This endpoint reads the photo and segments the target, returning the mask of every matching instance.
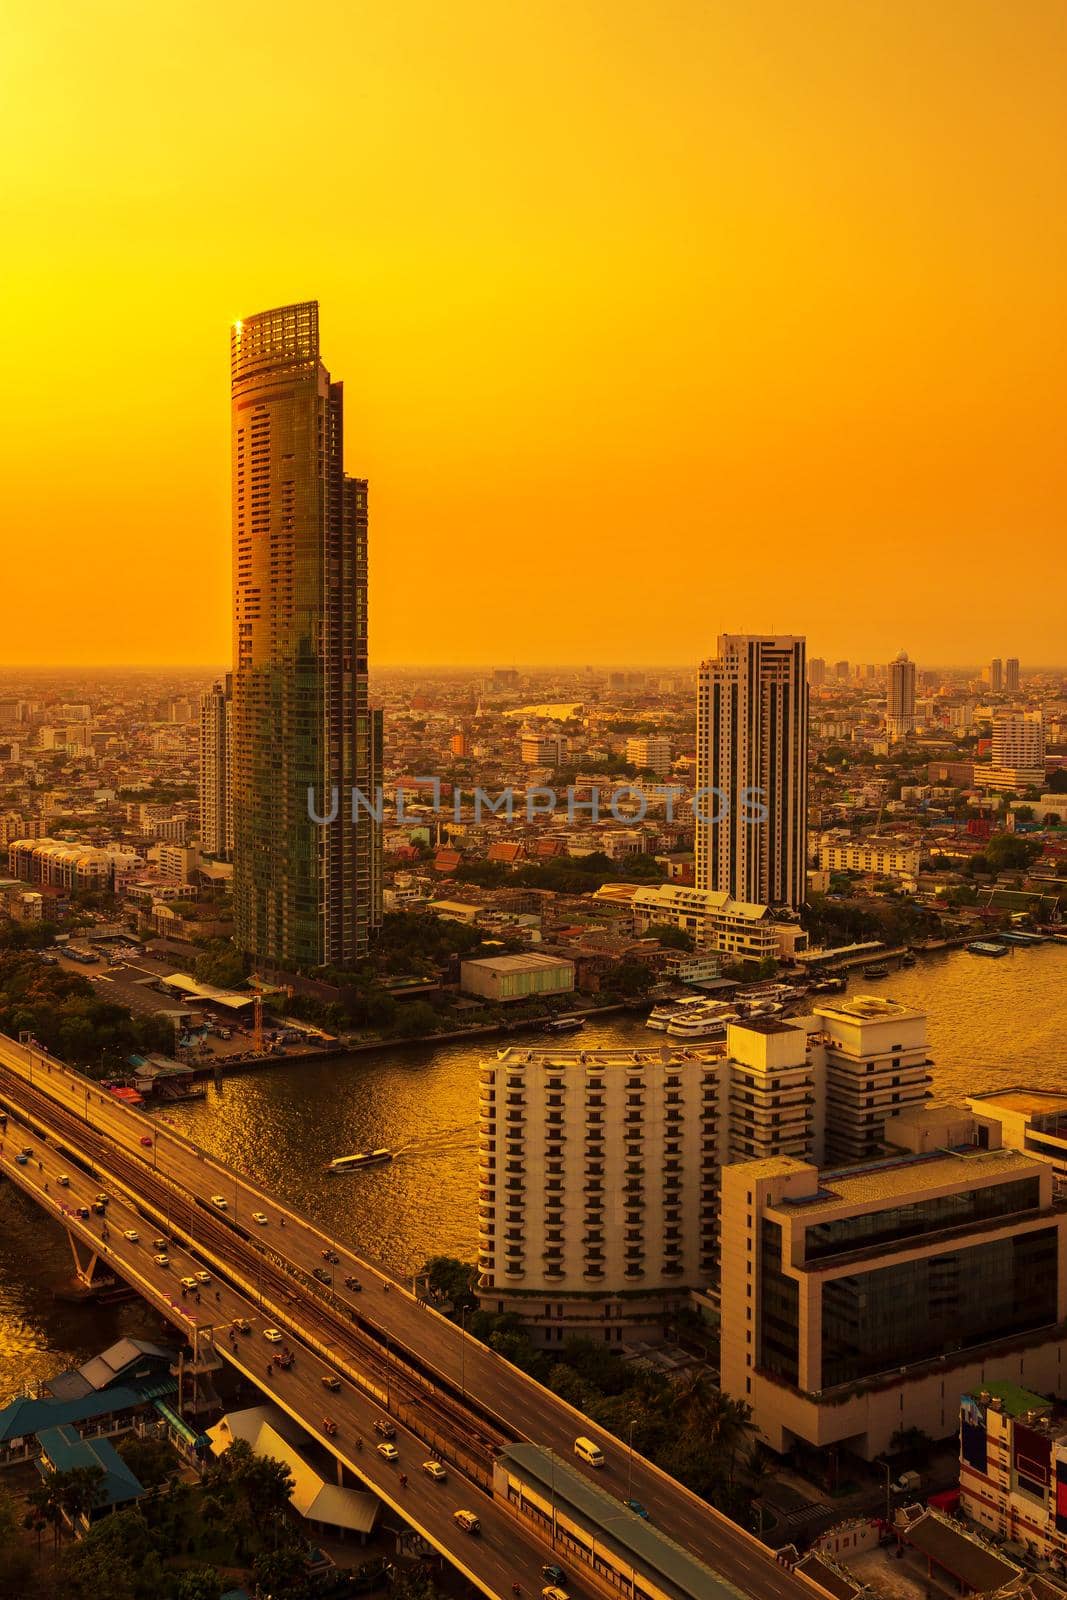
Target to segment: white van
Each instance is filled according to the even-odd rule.
[[[594,1467],[602,1467],[605,1463],[605,1456],[600,1447],[592,1440],[583,1436],[578,1436],[574,1442],[574,1453],[585,1462]]]

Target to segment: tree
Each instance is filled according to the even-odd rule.
[[[654,926],[652,930],[662,946],[691,952],[694,947],[692,937],[685,929],[667,924]]]
[[[163,1484],[178,1471],[179,1462],[172,1447],[164,1440],[130,1434],[118,1443],[117,1452],[141,1484],[147,1489],[153,1489]]]
[[[0,1596],[21,1597],[27,1593],[33,1561],[21,1538],[14,1502],[7,1490],[0,1490]],[[40,1531],[38,1531],[38,1553],[40,1550]]]
[[[452,1302],[454,1307],[465,1305],[471,1306],[476,1303],[471,1292],[471,1285],[477,1270],[473,1265],[452,1257],[441,1255],[429,1258],[422,1268],[422,1275],[426,1276],[430,1287],[436,1295]]]
[[[174,1600],[220,1600],[223,1593],[223,1584],[218,1574],[212,1568],[202,1567],[188,1570],[180,1575],[174,1593]]]
[[[1067,794],[1067,767],[1062,767],[1054,770],[1049,777],[1046,791],[1054,794]]]

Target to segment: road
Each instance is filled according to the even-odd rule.
[[[307,1218],[258,1187],[250,1175],[230,1169],[160,1122],[129,1108],[60,1063],[0,1037],[0,1062],[115,1143],[124,1152],[201,1202],[217,1194],[225,1203],[226,1221],[268,1241],[270,1250],[299,1273],[303,1292],[312,1287],[311,1273],[317,1268],[330,1271],[335,1284],[313,1290],[347,1316],[353,1315],[398,1357],[404,1355],[488,1421],[496,1420],[507,1435],[550,1447],[603,1488],[622,1499],[635,1498],[644,1504],[654,1525],[754,1600],[797,1600],[814,1592],[804,1579],[783,1569],[759,1542],[614,1437],[600,1430],[559,1398],[428,1307],[348,1246],[325,1235]],[[584,1466],[573,1454],[573,1441],[578,1433],[589,1433],[603,1444],[607,1461],[600,1471]],[[357,1277],[363,1290],[353,1295],[342,1287],[345,1275]],[[340,1263],[322,1267],[325,1250],[336,1252]],[[255,1211],[268,1217],[262,1228],[251,1220]]]
[[[337,1369],[299,1339],[288,1335],[285,1342],[297,1359],[288,1371],[271,1359],[281,1348],[264,1341],[263,1330],[273,1321],[212,1271],[210,1283],[181,1297],[180,1278],[209,1270],[210,1252],[184,1248],[174,1235],[167,1244],[168,1266],[155,1262],[155,1227],[113,1186],[106,1217],[79,1218],[78,1207],[91,1209],[101,1184],[40,1139],[38,1132],[12,1115],[0,1143],[0,1170],[72,1233],[84,1263],[91,1249],[105,1266],[129,1280],[193,1345],[205,1349],[213,1332],[215,1353],[239,1370],[318,1442],[324,1454],[319,1467],[328,1477],[331,1460],[340,1461],[351,1475],[420,1532],[486,1594],[502,1598],[516,1581],[533,1597],[541,1588],[540,1565],[548,1558],[542,1545],[492,1502],[482,1489],[450,1466],[445,1483],[432,1481],[421,1468],[430,1455],[424,1441],[392,1417],[400,1459],[393,1464],[379,1456],[373,1423],[388,1414],[343,1378],[340,1392],[326,1392],[321,1377]],[[474,1510],[482,1524],[477,1538],[457,1529],[452,1513],[460,1506]],[[251,1324],[251,1333],[227,1337],[232,1321],[243,1318]],[[327,1416],[338,1425],[337,1435],[328,1439],[321,1425]],[[25,1167],[15,1163],[16,1154],[26,1147],[34,1152]],[[569,1580],[568,1591],[577,1597],[588,1592]],[[57,1182],[61,1174],[69,1179],[67,1187]]]

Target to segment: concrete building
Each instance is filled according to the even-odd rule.
[[[231,771],[236,943],[257,960],[286,969],[330,963],[344,965],[366,954],[372,932],[380,920],[381,830],[365,809],[353,805],[354,790],[372,798],[378,782],[381,722],[368,707],[367,578],[368,483],[344,472],[343,385],[333,382],[320,356],[318,305],[313,301],[272,309],[233,326],[231,337],[233,579],[234,583]]]
[[[998,1142],[1048,1163],[1052,1168],[1059,1188],[1067,1186],[1067,1093],[1016,1086],[966,1097],[966,1103],[980,1124],[996,1125]]]
[[[125,871],[143,863],[136,853],[114,845],[102,849],[48,838],[15,840],[8,847],[9,869],[13,875],[23,881],[70,889],[90,887],[110,888],[116,871]]]
[[[640,887],[631,898],[634,932],[641,935],[665,925],[680,928],[691,936],[697,949],[714,950],[734,961],[784,960],[807,948],[807,936],[797,923],[775,915],[768,906],[735,901],[727,892],[676,883]]]
[[[822,658],[811,658],[808,663],[808,683],[811,688],[820,688],[824,686],[826,681],[826,661]]]
[[[1015,657],[1006,659],[1005,666],[1005,688],[1007,693],[1012,694],[1018,693],[1020,685],[1020,664],[1019,659]]]
[[[976,778],[988,788],[1001,792],[1031,787],[1043,787],[1046,779],[1045,766],[1046,747],[1043,713],[1039,710],[1026,711],[1014,709],[993,712],[991,762],[989,769],[976,768]]]
[[[832,1163],[869,1160],[883,1153],[885,1120],[923,1105],[931,1093],[925,1013],[901,1004],[887,997],[855,995],[815,1008],[826,1060],[826,1118],[825,1159]]]
[[[901,741],[914,731],[917,723],[916,710],[916,666],[908,657],[906,652],[901,651],[897,658],[888,665],[886,724],[887,735],[891,741]]]
[[[850,871],[875,874],[885,877],[915,877],[920,871],[921,849],[916,841],[869,837],[855,838],[846,833],[829,832],[822,835],[819,842],[819,866],[821,870],[833,872]]]
[[[462,961],[460,971],[460,987],[463,992],[478,995],[495,1003],[506,1003],[541,995],[573,992],[575,984],[574,962],[548,955],[536,954],[514,954],[497,957]]]
[[[1054,1200],[1052,1170],[1020,1152],[979,1146],[977,1125],[963,1107],[948,1107],[931,1112],[934,1127],[896,1157],[832,1171],[787,1156],[730,1166],[722,1174],[721,1386],[753,1407],[753,1419],[770,1448],[782,1453],[798,1440],[819,1447],[841,1445],[868,1459],[889,1448],[893,1433],[914,1426],[938,1438],[953,1432],[961,1395],[1007,1375],[1049,1392],[1059,1386],[1067,1306],[1067,1209]]]
[[[232,712],[232,674],[227,674],[225,679],[200,696],[199,746],[200,750],[199,810],[200,846],[206,854],[225,860],[232,859],[233,837],[233,817],[231,775]]]
[[[156,864],[161,878],[168,882],[183,884],[191,884],[199,867],[199,850],[196,846],[163,841],[159,844],[156,854]]]
[[[987,683],[992,693],[1000,693],[1003,689],[1003,666],[1001,658],[994,658],[983,672],[983,681]]]
[[[521,737],[521,760],[524,765],[543,767],[559,767],[567,757],[569,747],[568,739],[560,734],[543,734],[524,732]]]
[[[628,763],[639,769],[651,769],[657,776],[664,777],[670,773],[673,756],[671,740],[665,736],[655,735],[628,737],[625,748],[625,758]]]
[[[665,1048],[646,1050],[504,1050],[482,1066],[479,1113],[479,1300],[485,1310],[519,1313],[541,1344],[558,1345],[577,1335],[613,1343],[661,1335],[665,1311],[713,1269],[717,1230],[715,1153],[705,1148],[717,1143],[719,1052]]]
[[[960,1508],[974,1522],[1062,1574],[1067,1570],[1067,1416],[1047,1398],[1011,1382],[991,1381],[961,1398],[959,1420],[960,1444]]]
[[[804,638],[792,636],[722,635],[716,657],[702,663],[698,675],[696,886],[721,891],[738,901],[761,905],[799,907],[805,896],[807,813],[807,726],[808,704]]]

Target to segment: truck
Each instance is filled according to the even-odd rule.
[[[917,1493],[921,1486],[921,1477],[918,1471],[911,1470],[902,1473],[892,1484],[893,1491],[897,1493]]]

